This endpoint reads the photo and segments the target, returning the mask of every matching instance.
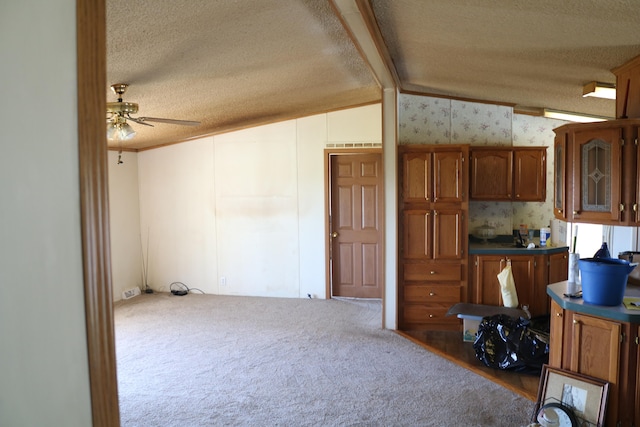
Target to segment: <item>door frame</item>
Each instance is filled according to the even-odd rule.
[[[120,426],[120,419],[117,384],[110,251],[107,150],[106,135],[104,131],[104,108],[106,101],[106,0],[76,0],[76,35],[78,126],[78,164],[80,195],[80,211],[87,353],[91,399],[92,427]]]
[[[382,205],[379,213],[381,227],[380,250],[385,254],[385,225],[384,192],[384,154],[382,148],[374,147],[376,148],[333,148],[324,150],[325,192],[325,288],[325,298],[330,300],[333,296],[332,291],[331,248],[332,246],[330,234],[331,234],[331,195],[332,181],[331,160],[332,156],[363,154],[380,154],[381,177],[383,177],[379,188]],[[385,262],[380,265],[380,276],[381,297],[383,308],[385,299]]]

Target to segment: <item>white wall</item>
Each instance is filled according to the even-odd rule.
[[[138,153],[139,190],[140,194],[140,228],[145,249],[145,258],[148,265],[148,285],[155,290],[167,292],[172,282],[181,282],[191,288],[198,288],[207,293],[216,293],[217,262],[214,195],[213,150],[212,137]]]
[[[111,255],[113,298],[115,302],[122,299],[122,291],[137,287],[144,290],[142,249],[146,249],[147,241],[142,241],[142,235],[140,229],[137,153],[123,152],[121,156],[122,163],[118,164],[119,154],[114,151],[108,151],[110,226]]]
[[[141,231],[144,237],[149,232],[149,285],[157,291],[168,291],[172,282],[179,282],[207,293],[283,297],[304,297],[308,294],[325,299],[324,148],[328,143],[381,142],[381,106],[377,104],[258,127],[141,152],[138,156]]]
[[[0,3],[0,75],[5,83],[2,93],[5,102],[0,103],[0,124],[2,128],[0,167],[0,282],[2,289],[0,300],[0,403],[0,426],[87,426],[92,425],[85,322],[79,197],[77,119],[75,1],[5,1]]]

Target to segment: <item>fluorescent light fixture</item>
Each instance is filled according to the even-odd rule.
[[[590,82],[583,87],[583,97],[595,97],[616,100],[616,90],[615,85],[606,83],[594,82]]]
[[[586,123],[589,122],[599,122],[608,120],[611,118],[599,116],[588,115],[558,110],[549,109],[545,108],[543,111],[543,116],[547,118],[557,119],[561,120]]]

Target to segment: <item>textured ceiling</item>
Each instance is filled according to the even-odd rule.
[[[140,104],[139,116],[201,121],[198,128],[158,123],[152,128],[131,123],[138,133],[134,139],[123,143],[123,149],[142,149],[261,124],[379,101],[381,97],[376,77],[356,46],[371,35],[346,30],[337,10],[345,11],[328,0],[107,0],[107,82],[131,84],[123,100]],[[511,104],[518,107],[551,108],[614,117],[615,101],[582,98],[582,86],[589,81],[616,82],[611,70],[640,54],[640,6],[636,1],[608,0],[573,0],[569,1],[459,0],[335,0],[338,5],[350,4],[372,12],[397,77],[400,90]],[[115,101],[115,95],[107,88],[108,101]]]

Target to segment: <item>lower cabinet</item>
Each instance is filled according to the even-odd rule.
[[[555,367],[608,381],[610,385],[606,421],[607,426],[625,426],[638,425],[639,414],[634,414],[634,408],[640,400],[640,396],[635,389],[639,373],[637,369],[638,347],[631,344],[631,335],[637,342],[638,332],[638,325],[575,312],[561,308],[555,301],[551,301],[551,324],[549,365]]]
[[[471,280],[471,302],[478,304],[493,305],[503,305],[501,286],[497,276],[510,262],[520,308],[527,308],[533,317],[549,314],[549,299],[546,293],[546,286],[557,281],[566,280],[567,270],[567,251],[553,254],[527,255],[473,255],[470,261],[472,267]]]
[[[400,329],[407,330],[460,330],[460,320],[455,316],[445,316],[450,307],[464,300],[464,288],[462,284],[464,281],[463,264],[456,262],[438,261],[440,262],[423,262],[405,263],[400,267],[403,280],[403,286],[399,287],[400,310],[399,314],[400,324]]]

